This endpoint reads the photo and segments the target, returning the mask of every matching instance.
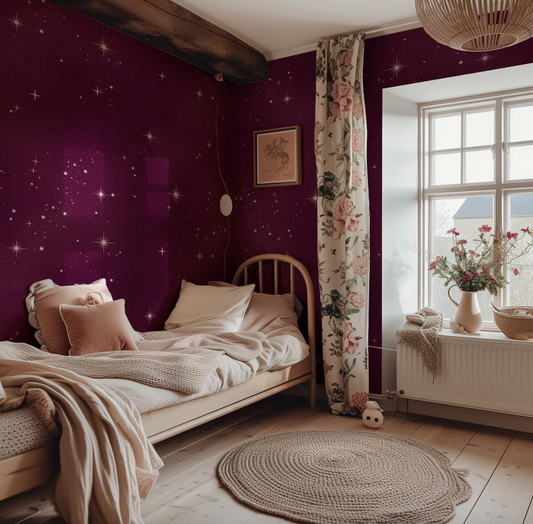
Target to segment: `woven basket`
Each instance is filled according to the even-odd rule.
[[[533,339],[533,307],[527,306],[510,306],[499,309],[492,304],[494,310],[493,313],[495,322],[499,329],[509,338],[520,340],[528,340]],[[519,310],[529,311],[530,315],[519,315],[515,313]]]

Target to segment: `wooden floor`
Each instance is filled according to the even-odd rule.
[[[165,463],[155,487],[142,506],[144,521],[148,524],[194,524],[198,523],[235,524],[270,524],[287,522],[283,519],[260,513],[239,503],[221,486],[216,477],[216,466],[224,453],[237,444],[270,433],[295,430],[341,430],[370,431],[357,419],[331,415],[325,405],[310,409],[295,397],[277,396],[253,405],[158,444],[156,448]],[[412,438],[430,445],[445,454],[457,468],[466,468],[471,471],[467,479],[473,489],[472,499],[457,507],[456,515],[450,523],[485,524],[533,524],[533,435],[471,424],[402,413],[387,417],[384,425],[378,431]],[[0,503],[1,524],[13,524],[22,522],[26,524],[63,523],[48,502],[49,487],[42,487]]]

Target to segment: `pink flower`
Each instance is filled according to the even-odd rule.
[[[518,235],[518,233],[511,233],[509,230],[506,234],[508,238],[509,239],[516,238]]]
[[[526,229],[521,229],[521,231],[526,233],[531,234],[531,230],[530,232],[529,227],[524,228]]]
[[[465,239],[461,240],[457,242],[459,246],[460,245],[468,243],[467,242],[467,240],[463,240]]]
[[[352,112],[352,116],[357,119],[359,119],[363,117],[363,108],[362,104],[358,103],[354,103],[353,105]]]
[[[351,201],[343,194],[335,200],[334,211],[333,209],[334,219],[334,224],[337,231],[341,235],[345,234],[347,230],[351,232],[355,232],[359,226],[359,215],[356,214],[355,207]]]
[[[515,269],[514,267],[513,272],[516,277],[519,273],[518,269],[516,268]]]
[[[459,279],[462,281],[467,281],[472,279],[473,275],[471,272],[467,271],[465,275],[461,278]]]
[[[454,228],[452,229],[447,231],[447,235],[448,234],[452,233],[457,236],[461,233],[457,232],[456,228]]]
[[[493,241],[493,243],[496,243],[500,241],[496,238],[494,238]]]
[[[314,134],[315,142],[315,150],[318,144],[318,138],[322,128],[321,125],[321,124],[318,120],[315,124],[315,130]]]
[[[464,252],[462,249],[461,252],[460,250],[458,254],[460,255],[458,256],[462,256],[464,253]]]
[[[344,66],[348,68],[351,66],[353,55],[353,48],[345,55]]]
[[[324,375],[327,374],[328,370],[328,365],[324,360],[323,363],[323,367]]]
[[[477,229],[481,232],[487,232],[487,233],[491,231],[492,229],[493,228],[487,225],[483,225]]]
[[[368,400],[369,397],[368,393],[358,393],[360,392],[356,393],[352,396],[352,401],[353,405],[361,411],[364,411],[366,408],[366,404]]]
[[[360,293],[356,292],[350,292],[348,296],[348,301],[353,307],[357,309],[361,309],[363,306],[364,302],[364,298]]]
[[[368,270],[368,257],[367,255],[363,255],[361,256],[357,256],[353,261],[351,265],[353,272],[357,275],[358,275],[362,276],[366,274]]]
[[[343,352],[350,354],[354,354],[359,347],[359,343],[355,335],[355,331],[351,324],[345,323],[344,327],[343,346]]]
[[[333,101],[329,103],[330,110],[335,118],[340,118],[341,114],[341,111],[347,111],[351,110],[353,97],[353,89],[350,84],[339,79],[335,81],[332,91]]]
[[[451,250],[452,253],[455,252],[455,247],[452,247]]]
[[[362,179],[353,173],[352,174],[352,182],[355,187],[359,187],[361,185],[362,181]]]
[[[428,268],[428,270],[435,270],[436,268],[436,261],[433,261]]]
[[[356,130],[353,130],[352,141],[352,146],[354,151],[361,152],[364,150],[364,134],[363,130],[358,129],[354,129]]]

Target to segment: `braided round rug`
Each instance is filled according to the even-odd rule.
[[[453,470],[449,459],[428,445],[403,437],[365,432],[341,431],[295,431],[270,435],[236,446],[225,455],[218,467],[219,478],[238,500],[256,509],[298,522],[316,524],[439,524],[449,521],[455,513],[455,506],[469,499],[473,490],[464,479],[466,470]]]

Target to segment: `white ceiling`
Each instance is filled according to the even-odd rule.
[[[320,38],[335,36],[356,32],[386,29],[399,25],[404,29],[417,26],[414,0],[173,0],[178,4],[222,28],[264,53],[267,59],[278,58],[305,51],[309,47],[315,45]]]

